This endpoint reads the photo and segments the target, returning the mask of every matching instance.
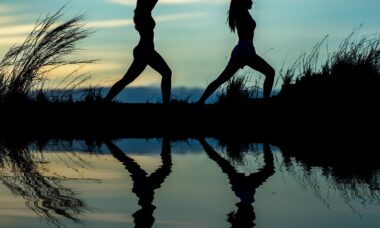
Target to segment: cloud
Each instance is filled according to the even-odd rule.
[[[158,4],[167,5],[176,5],[193,4],[197,3],[208,4],[226,4],[229,2],[226,0],[159,0]],[[135,6],[136,4],[136,0],[109,0],[107,1],[116,4],[124,5],[129,6]]]
[[[159,3],[160,4],[172,5],[185,4],[198,3],[202,1],[203,0],[160,0]],[[117,4],[131,6],[135,6],[136,4],[136,0],[109,0],[107,1],[113,3]]]
[[[121,19],[117,20],[112,20],[92,21],[87,23],[85,27],[94,28],[110,28],[128,26],[133,26],[134,24],[133,20],[131,19]],[[182,13],[163,15],[155,17],[156,22],[166,22],[175,21],[183,19],[188,19],[205,17],[209,14],[205,12],[201,12],[197,13]]]
[[[14,10],[13,7],[12,7],[8,5],[1,4],[0,7],[0,12],[1,14],[8,13]]]
[[[2,26],[0,30],[0,36],[8,36],[24,34],[28,33],[32,31],[35,25],[33,24],[27,24],[23,25],[17,25],[9,26],[9,25],[4,27]]]
[[[13,16],[0,16],[0,26],[3,24],[7,24],[11,22],[13,22],[21,17]],[[0,29],[2,29],[1,26]],[[1,15],[1,11],[0,13]]]
[[[132,19],[122,19],[118,20],[109,20],[95,21],[87,22],[86,27],[94,28],[92,27],[101,28],[111,28],[116,27],[129,26],[134,25],[134,23]]]
[[[33,29],[35,25],[33,24],[27,24],[23,25],[12,25],[0,26],[0,45],[11,45],[19,43],[21,43],[25,40],[26,36],[26,34],[30,33]]]
[[[0,45],[11,45],[23,42],[25,40],[25,36],[10,36],[8,37],[0,37]]]
[[[157,73],[149,68],[147,68],[144,72],[137,77],[132,83],[127,86],[132,87],[138,87],[155,86],[160,85],[162,77]],[[116,82],[122,78],[127,68],[126,69],[125,71],[120,71],[120,74],[115,73],[113,74],[108,74],[106,77],[101,75],[94,76],[91,81],[95,84],[100,84],[103,86],[111,86]],[[127,67],[128,65],[123,66]]]
[[[159,22],[163,22],[176,21],[182,19],[190,19],[206,17],[206,16],[210,14],[207,12],[200,12],[196,13],[182,13],[174,14],[164,15],[156,17],[157,19],[155,20]]]
[[[78,65],[68,65],[60,67],[54,70],[49,72],[46,76],[49,78],[58,78],[66,76],[75,71],[78,70],[77,75],[78,74],[85,73],[103,73],[113,71],[122,71],[124,67],[122,64],[99,62],[101,63],[92,64],[88,64],[82,67],[81,67]],[[79,70],[78,69],[78,67],[80,67]]]
[[[31,32],[35,26],[34,24],[26,24],[22,25],[11,25],[1,26],[0,33],[0,45],[9,44],[14,44],[23,42],[27,34]],[[109,20],[89,21],[86,25],[87,28],[101,28],[105,29],[110,28],[114,28],[126,26],[133,26],[134,24],[132,19],[117,19],[115,20]],[[176,21],[186,19],[199,18],[204,17],[209,14],[205,12],[200,12],[198,13],[182,13],[172,14],[157,16],[156,19],[157,22],[165,22]]]

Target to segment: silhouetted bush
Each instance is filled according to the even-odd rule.
[[[370,36],[364,36],[360,39],[356,39],[357,32],[352,32],[347,38],[343,40],[337,50],[327,57],[326,61],[322,66],[318,66],[319,56],[321,46],[327,41],[327,36],[314,47],[312,52],[308,55],[304,54],[289,68],[285,71],[281,71],[281,76],[284,82],[281,90],[278,96],[302,99],[315,99],[324,101],[328,100],[354,98],[376,99],[380,97],[376,91],[380,85],[380,36],[376,35]]]

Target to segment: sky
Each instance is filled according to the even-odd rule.
[[[65,4],[64,19],[68,19],[76,15],[85,13],[87,27],[92,28],[94,32],[91,36],[78,44],[80,51],[73,57],[87,59],[98,59],[97,63],[88,65],[82,70],[92,75],[89,83],[94,86],[110,86],[122,77],[132,62],[133,57],[132,52],[139,39],[132,21],[136,0],[129,0],[0,0],[0,59],[12,45],[21,43],[39,18],[56,11]],[[361,34],[374,34],[379,32],[380,18],[380,0],[256,0],[250,12],[257,24],[254,42],[257,52],[277,71],[276,78],[283,65],[287,66],[294,62],[303,51],[307,51],[329,34],[328,47],[332,51],[350,33],[362,24]],[[155,37],[156,50],[163,56],[173,72],[173,87],[202,88],[218,76],[227,64],[231,52],[238,40],[236,34],[231,33],[226,23],[226,15],[229,4],[229,0],[160,0],[153,11],[153,16],[156,20]],[[158,73],[148,68],[129,86],[133,87],[148,86],[158,87],[161,79]],[[74,68],[62,68],[48,75],[53,80],[58,80],[68,74]],[[263,80],[264,76],[246,67],[240,73],[250,73],[250,84],[258,80]]]

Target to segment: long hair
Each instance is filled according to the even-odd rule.
[[[227,16],[228,14],[227,18],[228,24],[232,32],[235,32],[236,28],[236,23],[238,14],[240,13],[242,2],[244,0],[231,0],[230,5],[229,12],[228,10]]]

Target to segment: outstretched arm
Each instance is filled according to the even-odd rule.
[[[140,10],[144,9],[150,11],[152,11],[156,4],[157,4],[158,0],[137,0],[136,9],[140,9]]]

